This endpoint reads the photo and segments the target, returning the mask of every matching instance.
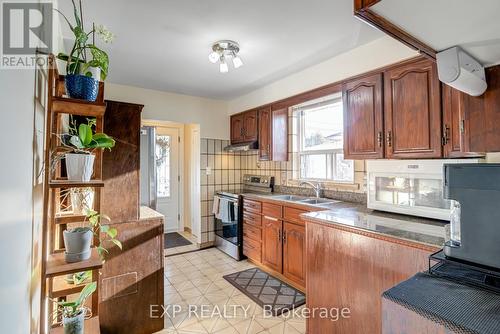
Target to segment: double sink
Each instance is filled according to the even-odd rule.
[[[303,204],[316,206],[323,207],[327,207],[333,204],[339,203],[340,201],[333,200],[324,198],[317,198],[305,197],[293,195],[274,195],[269,197],[276,200],[279,200],[291,202],[299,204]]]

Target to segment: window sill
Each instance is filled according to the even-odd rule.
[[[306,181],[308,181],[317,182],[321,184],[323,189],[326,190],[342,190],[355,191],[360,190],[360,184],[348,182],[323,181],[310,179],[292,179],[294,180],[289,180],[289,184],[293,186],[300,187],[300,183]],[[308,188],[303,186],[302,186],[304,188]]]

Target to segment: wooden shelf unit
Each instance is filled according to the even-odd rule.
[[[101,190],[104,185],[102,178],[102,151],[95,150],[94,173],[90,182],[69,181],[64,178],[60,160],[55,167],[51,162],[55,155],[64,153],[67,149],[62,144],[59,136],[63,131],[63,126],[67,120],[67,115],[86,118],[96,118],[95,132],[103,132],[104,116],[106,105],[104,101],[104,84],[100,83],[98,98],[96,102],[90,102],[68,98],[64,96],[64,76],[60,75],[57,70],[54,55],[49,55],[49,62],[47,92],[45,151],[45,166],[51,166],[44,171],[44,200],[43,223],[42,258],[42,282],[41,305],[49,305],[41,309],[41,334],[64,333],[62,326],[56,327],[51,316],[51,312],[53,305],[52,300],[60,301],[73,294],[79,293],[85,284],[73,285],[65,281],[65,275],[78,272],[87,271],[92,271],[91,279],[86,282],[98,281],[98,288],[89,300],[94,317],[85,321],[85,333],[100,333],[98,313],[99,291],[99,270],[103,265],[96,248],[92,248],[92,254],[89,260],[73,263],[65,263],[64,256],[63,231],[72,223],[81,223],[85,221],[85,215],[64,211],[70,201],[68,190],[75,188],[93,188],[93,209],[100,212],[101,208]],[[99,243],[98,234],[94,236],[93,245]]]

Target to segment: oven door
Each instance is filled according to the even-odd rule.
[[[221,216],[221,218],[215,218],[215,234],[221,238],[237,246],[240,244],[239,237],[243,231],[240,231],[241,227],[239,223],[239,213],[238,200],[221,197],[220,205],[228,205],[227,214]]]

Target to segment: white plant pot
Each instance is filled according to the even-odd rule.
[[[65,155],[67,176],[69,181],[80,181],[87,182],[91,179],[93,172],[94,163],[95,155],[89,154],[81,154],[69,153]]]
[[[85,313],[84,311],[80,312],[77,316],[69,318],[70,317],[63,316],[63,324],[64,334],[84,334],[84,327]]]

